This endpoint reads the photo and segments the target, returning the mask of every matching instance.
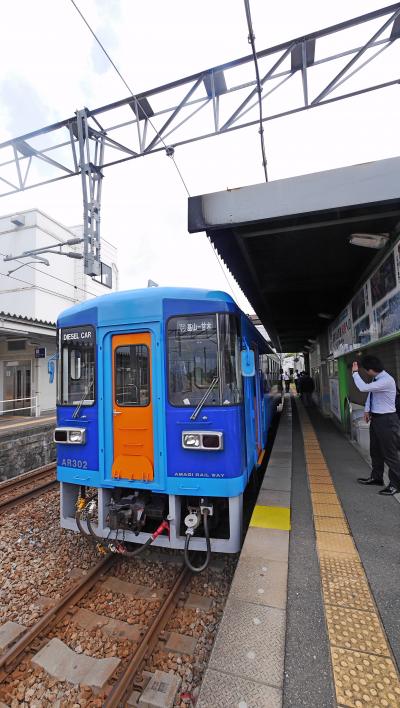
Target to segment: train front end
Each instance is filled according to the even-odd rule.
[[[237,552],[241,546],[243,493],[263,443],[260,418],[257,424],[257,387],[254,376],[243,383],[240,367],[241,353],[240,314],[232,300],[224,293],[155,289],[111,294],[68,310],[59,319],[58,416],[55,437],[58,448],[58,477],[61,483],[61,526],[93,537],[100,548],[129,556],[138,554],[149,544],[184,550],[189,565],[189,551],[207,551],[203,565],[208,563],[211,552]],[[246,399],[251,400],[252,411],[246,410]]]

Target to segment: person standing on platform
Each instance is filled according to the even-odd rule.
[[[288,373],[286,371],[283,375],[284,382],[285,386],[285,392],[288,393],[289,393],[290,389],[290,377]]]
[[[372,380],[370,383],[366,383],[359,374],[359,365],[357,361],[353,362],[352,369],[353,379],[356,386],[360,391],[368,393],[365,405],[364,420],[370,423],[370,454],[372,462],[372,471],[369,478],[358,478],[359,484],[383,486],[384,462],[389,466],[389,484],[378,492],[382,495],[389,496],[400,492],[400,460],[398,448],[399,430],[399,420],[396,410],[396,383],[392,376],[385,371],[381,362],[376,356],[367,355],[361,359],[361,366]]]
[[[312,395],[314,391],[315,387],[314,381],[310,375],[306,372],[302,372],[302,375],[299,380],[299,390],[301,397],[301,399],[305,407],[310,407],[313,403]]]

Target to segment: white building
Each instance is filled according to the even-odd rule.
[[[117,251],[112,244],[102,239],[102,262],[101,275],[95,280],[84,274],[84,259],[71,258],[54,253],[46,253],[42,255],[50,264],[46,265],[30,257],[19,257],[23,252],[59,244],[82,235],[82,225],[68,228],[36,209],[0,217],[0,414],[38,415],[55,409],[55,384],[50,384],[47,371],[49,358],[56,353],[56,320],[61,311],[81,301],[118,289]],[[64,247],[65,252],[83,253],[83,243]],[[18,256],[18,260],[4,261],[6,255]]]

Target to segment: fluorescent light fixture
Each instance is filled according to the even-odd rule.
[[[333,316],[329,313],[322,312],[318,313],[318,315],[319,319],[320,318],[329,320],[333,318]]]
[[[358,233],[353,233],[349,239],[349,243],[352,245],[368,248],[376,249],[380,249],[384,247],[387,243],[389,239],[389,234],[380,234]]]

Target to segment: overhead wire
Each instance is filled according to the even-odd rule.
[[[250,0],[244,0],[245,9],[248,29],[248,40],[251,45],[255,70],[258,99],[259,113],[259,129],[263,170],[264,168],[265,181],[268,182],[267,160],[266,153],[264,135],[263,117],[262,94],[262,89],[258,61],[255,44],[255,37],[252,22],[250,4]]]
[[[85,24],[97,43],[100,47],[113,67],[127,89],[139,106],[144,115],[167,151],[167,155],[171,158],[173,162],[184,187],[189,197],[190,195],[187,185],[176,161],[173,151],[171,153],[171,146],[167,146],[162,136],[147,113],[140,101],[134,93],[120,71],[117,66],[89,23],[74,0],[70,0],[73,5]]]
[[[98,293],[93,293],[87,289],[84,288],[77,285],[74,285],[66,280],[45,271],[39,269],[35,267],[28,263],[24,263],[20,258],[14,258],[14,260],[20,263],[34,271],[41,274],[67,285],[75,290],[78,290],[94,297],[98,297]],[[18,279],[6,273],[0,273],[0,275],[12,278],[13,279],[18,280]],[[7,255],[0,251],[0,256],[4,257]],[[26,284],[33,285],[27,281],[20,280]],[[62,295],[61,293],[57,293],[55,294]]]
[[[167,151],[167,155],[171,158],[177,171],[188,196],[189,198],[191,196],[185,180],[181,171],[175,159],[173,152],[173,147],[171,152],[171,146],[167,146],[162,136],[159,132],[140,101],[136,96],[106,49],[87,20],[74,0],[69,0],[73,5],[95,40],[100,47],[122,81],[124,85],[137,103],[146,118]],[[228,279],[225,271],[213,245],[209,236],[207,235],[210,244],[215,257],[228,285],[234,299],[236,299],[233,289]]]
[[[6,273],[0,273],[0,277],[5,277],[23,284],[29,286],[29,288],[36,287],[34,283],[30,283],[30,282],[22,279],[15,276],[10,275]],[[54,295],[54,291],[39,286],[39,289],[43,292]],[[69,297],[61,294],[61,293],[57,293],[55,294],[61,297]]]

